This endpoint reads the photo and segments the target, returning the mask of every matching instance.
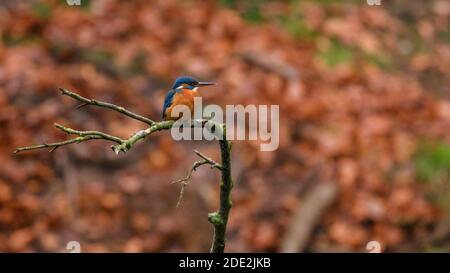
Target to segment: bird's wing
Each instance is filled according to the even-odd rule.
[[[176,90],[174,89],[170,89],[172,90],[169,90],[165,97],[163,109],[162,114],[163,119],[165,117],[165,113],[166,109],[172,105],[173,99],[176,92]]]

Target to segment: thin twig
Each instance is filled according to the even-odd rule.
[[[102,139],[102,137],[94,135],[86,135],[88,136],[79,137],[72,139],[64,141],[52,143],[46,143],[38,145],[28,146],[17,148],[14,152],[14,153],[18,153],[23,151],[40,149],[51,148],[50,152],[54,151],[57,148],[61,146],[70,145],[68,144],[78,143],[90,140],[97,139]]]
[[[203,165],[209,164],[211,167],[211,169],[216,168],[220,170],[222,170],[222,166],[218,163],[213,160],[200,152],[194,149],[194,153],[204,160],[194,162],[194,163],[190,169],[186,177],[172,182],[172,184],[179,183],[181,184],[180,192],[176,206],[178,208],[181,203],[184,193],[186,187],[191,181],[193,172],[199,167]]]
[[[213,160],[200,152],[196,150],[194,150],[194,153],[206,161],[211,165],[211,168],[216,168],[220,170],[222,170],[222,168],[221,164],[218,163]]]
[[[76,106],[76,109],[80,109],[85,106],[90,105],[87,103],[81,103],[83,104],[78,104],[80,105]]]
[[[103,139],[118,143],[118,144],[122,144],[125,140],[122,139],[118,137],[114,136],[98,131],[83,131],[75,130],[71,128],[65,127],[59,124],[55,123],[54,126],[59,129],[68,134],[72,134],[82,136],[94,135],[99,137]]]
[[[184,195],[185,189],[186,187],[189,183],[191,181],[193,172],[199,167],[206,164],[209,164],[209,162],[205,160],[201,160],[203,161],[197,161],[193,164],[186,177],[172,182],[172,184],[180,183],[181,185],[179,196],[177,201],[176,208],[177,208],[180,206],[182,199]]]
[[[80,108],[87,105],[92,105],[100,107],[102,107],[114,110],[120,113],[128,116],[132,118],[140,121],[146,123],[151,126],[155,123],[154,121],[145,117],[132,112],[120,106],[119,106],[109,103],[93,99],[89,99],[82,96],[73,92],[67,90],[63,88],[59,88],[63,95],[66,95],[81,102],[83,103],[76,108]]]

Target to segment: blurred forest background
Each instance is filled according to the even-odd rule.
[[[15,147],[62,140],[68,138],[53,127],[54,122],[82,130],[98,130],[125,137],[146,126],[112,111],[87,107],[77,110],[75,101],[59,95],[58,87],[63,87],[88,97],[111,102],[158,120],[166,91],[177,76],[190,75],[219,84],[202,92],[207,104],[280,104],[280,148],[274,152],[260,152],[258,141],[234,141],[232,161],[235,186],[232,195],[234,204],[229,221],[226,252],[276,251],[365,251],[368,241],[378,240],[384,251],[450,251],[450,28],[450,2],[445,0],[381,1],[381,6],[369,6],[365,0],[341,1],[275,1],[237,0],[205,1],[157,0],[153,1],[81,0],[81,6],[70,6],[62,0],[34,1],[2,1],[0,6],[0,252],[64,252],[68,241],[79,241],[83,252],[207,252],[213,232],[206,215],[218,208],[218,172],[202,167],[196,172],[179,208],[175,208],[180,186],[169,183],[183,177],[196,159],[191,150],[197,149],[219,161],[219,151],[217,142],[195,141],[174,142],[167,131],[154,134],[127,153],[116,156],[106,142],[96,141],[63,147],[52,153],[42,150],[12,155]]]

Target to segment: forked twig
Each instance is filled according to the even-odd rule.
[[[195,170],[200,166],[209,164],[211,167],[211,169],[216,168],[220,170],[222,170],[222,166],[218,163],[196,150],[194,150],[194,153],[204,160],[194,162],[194,163],[188,172],[187,176],[186,177],[172,182],[172,184],[175,184],[180,183],[181,185],[180,191],[178,199],[176,206],[178,208],[181,203],[182,199],[184,195],[185,189],[192,179],[192,175]]]

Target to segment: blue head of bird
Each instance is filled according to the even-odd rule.
[[[183,77],[178,77],[175,81],[172,87],[172,89],[190,89],[192,90],[202,86],[206,86],[213,85],[215,84],[212,82],[203,82],[199,81],[194,78],[187,76],[181,76]]]

